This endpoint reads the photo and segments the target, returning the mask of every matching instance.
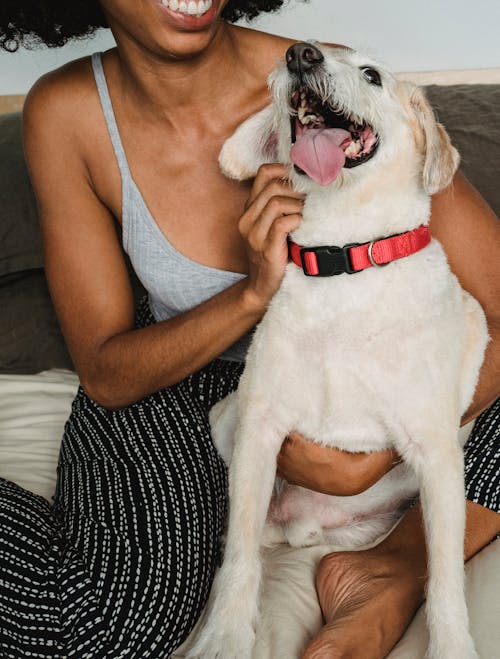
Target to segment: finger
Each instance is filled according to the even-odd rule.
[[[275,220],[261,249],[261,253],[264,261],[271,265],[279,265],[284,267],[288,259],[288,244],[287,240],[288,234],[298,228],[302,220],[302,216],[298,214],[281,217]],[[299,444],[295,442],[289,445],[294,451],[301,448]]]
[[[289,182],[284,180],[282,176],[276,176],[276,170],[270,170],[255,180],[244,208],[248,209],[263,196],[263,200],[260,201],[260,205],[265,204],[265,200],[272,196],[282,194],[287,196],[291,196],[295,198],[305,198],[305,195],[294,190]],[[269,177],[271,173],[275,175]]]
[[[248,203],[250,205],[253,201],[272,180],[276,180],[284,182],[288,173],[288,168],[278,163],[264,164],[260,167],[255,178],[250,193]]]
[[[301,200],[291,199],[284,197],[273,197],[268,203],[258,218],[249,229],[247,240],[252,248],[258,250],[262,247],[263,243],[268,240],[270,231],[278,219],[292,215],[302,215],[303,203]]]
[[[299,227],[302,220],[302,215],[298,213],[277,218],[273,223],[268,233],[267,240],[269,254],[280,253],[284,250],[288,253],[287,239],[288,235]]]
[[[240,232],[245,236],[249,231],[252,225],[257,221],[259,217],[273,197],[294,199],[303,202],[305,195],[292,190],[289,185],[273,178],[261,191],[255,198],[250,206],[246,210],[241,218],[239,226]]]

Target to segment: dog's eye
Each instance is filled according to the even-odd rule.
[[[360,67],[366,80],[370,83],[378,86],[382,86],[381,76],[378,71],[372,68],[368,67]]]

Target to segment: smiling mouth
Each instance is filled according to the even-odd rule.
[[[305,173],[322,185],[332,182],[338,175],[342,167],[353,168],[369,161],[375,154],[379,145],[379,139],[372,126],[325,103],[309,89],[303,86],[294,91],[290,99],[291,113],[291,134],[292,140],[291,159],[299,173]]]
[[[207,13],[212,6],[212,0],[161,0],[161,4],[168,8],[172,11],[189,16],[199,17]]]

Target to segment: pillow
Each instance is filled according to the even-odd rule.
[[[71,359],[62,336],[51,302],[43,269],[37,269],[6,275],[0,279],[0,307],[2,311],[0,319],[0,372],[14,374],[34,374],[49,368],[74,369]]]
[[[500,189],[499,180],[500,158],[500,85],[479,85],[430,86],[426,88],[427,95],[440,121],[444,124],[461,156],[461,169],[470,181],[480,192],[495,212],[500,218]]]
[[[71,411],[71,405],[78,387],[78,379],[75,373],[55,369],[34,375],[26,375],[0,374],[0,461],[2,477],[50,501],[54,495],[56,484],[56,472],[58,456],[65,423]]]
[[[20,112],[0,116],[0,276],[7,274],[43,267],[43,262],[40,231],[37,216],[35,200],[25,165],[22,141],[22,125]]]

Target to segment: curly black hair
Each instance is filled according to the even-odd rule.
[[[60,47],[70,40],[91,36],[98,28],[107,27],[106,19],[97,0],[41,0],[0,0],[0,48],[13,53],[22,45],[29,48],[38,45],[44,45],[50,47]],[[252,19],[263,12],[277,11],[283,4],[285,0],[230,0],[222,14],[223,19],[229,22],[234,22],[241,18]]]

